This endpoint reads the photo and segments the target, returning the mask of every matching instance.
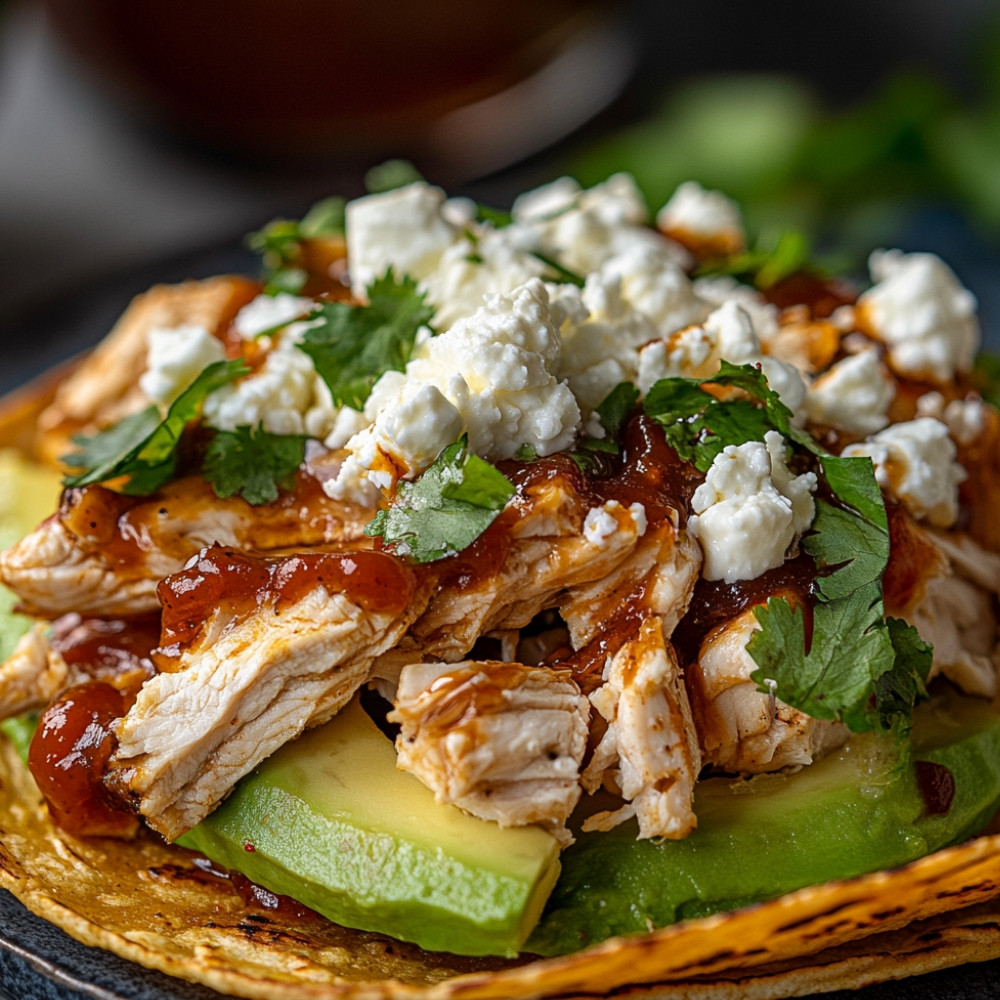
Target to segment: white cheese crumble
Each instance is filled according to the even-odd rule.
[[[306,434],[306,415],[315,407],[317,378],[311,359],[294,346],[294,339],[281,340],[266,356],[260,369],[236,383],[226,385],[208,395],[204,403],[203,414],[207,425],[222,430],[232,430],[240,426],[263,427],[267,432],[275,434]]]
[[[946,382],[971,368],[980,340],[975,298],[959,281],[951,269],[937,255],[890,250],[873,252],[868,264],[875,285],[858,299],[855,317],[865,331],[886,344],[891,365],[900,374]]]
[[[165,406],[173,402],[195,379],[206,366],[225,359],[225,351],[222,343],[203,326],[183,325],[177,327],[152,329],[149,335],[146,369],[139,379],[139,388],[149,400]]]
[[[891,425],[864,442],[848,446],[842,453],[846,457],[867,456],[872,459],[878,484],[898,498],[916,518],[925,520],[937,527],[949,527],[956,520],[958,512],[958,485],[967,476],[956,460],[956,449],[945,424],[932,417],[920,417],[914,420]]]
[[[785,441],[778,432],[768,431],[763,442],[750,442],[737,446],[727,446],[716,458],[692,499],[693,514],[688,521],[689,532],[699,541],[704,554],[703,575],[708,580],[723,580],[728,583],[757,577],[767,570],[780,566],[793,547],[798,536],[811,525],[814,514],[813,492],[817,484],[816,475],[810,472],[794,477],[785,464]]]
[[[519,197],[511,207],[516,239],[523,248],[537,250],[553,257],[570,270],[585,276],[619,253],[637,246],[657,248],[677,261],[687,262],[688,256],[682,248],[648,226],[648,212],[643,198],[632,178],[625,174],[616,174],[603,183],[586,190],[571,178],[563,178]]]
[[[567,381],[577,400],[585,417],[621,382],[635,380],[638,363],[638,348],[656,336],[656,330],[644,314],[630,307],[621,294],[620,280],[602,270],[589,275],[583,290],[571,285],[551,286],[551,315],[561,331],[562,345],[557,374]]]
[[[611,537],[621,528],[621,516],[627,516],[633,521],[637,535],[641,537],[645,533],[647,526],[647,519],[644,506],[640,503],[636,502],[625,508],[617,500],[611,500],[598,507],[591,508],[586,515],[583,528],[584,538],[593,545],[602,546],[606,545]]]
[[[937,392],[928,392],[918,398],[916,408],[918,417],[933,417],[945,423],[953,439],[958,445],[967,446],[973,444],[986,428],[986,405],[982,399],[976,397],[952,400],[946,404],[943,396]]]
[[[880,362],[876,351],[870,349],[841,359],[814,380],[808,388],[805,397],[805,409],[808,419],[814,424],[862,436],[868,435],[880,430],[888,424],[888,409],[895,395],[895,386]]]
[[[723,360],[738,365],[759,364],[770,386],[793,412],[798,411],[807,390],[803,374],[794,365],[764,355],[749,313],[737,301],[727,301],[708,316],[702,324],[684,328],[665,340],[653,341],[640,349],[637,372],[637,385],[645,394],[658,379],[669,377],[707,378],[717,373]]]
[[[280,293],[273,295],[261,294],[240,309],[234,320],[233,327],[243,340],[252,340],[261,335],[278,329],[306,316],[314,307],[315,303],[311,299],[286,293]]]
[[[547,292],[540,279],[533,279],[507,295],[491,295],[473,315],[459,320],[449,331],[422,344],[420,355],[409,362],[404,375],[389,372],[375,385],[375,423],[387,428],[385,412],[396,405],[379,384],[384,381],[403,393],[402,381],[409,386],[430,385],[461,417],[460,425],[448,416],[447,427],[454,441],[462,427],[468,433],[470,450],[492,461],[511,458],[526,445],[542,456],[568,448],[575,439],[582,420],[579,406],[569,387],[555,376],[561,349],[560,335],[552,323]],[[354,462],[346,462],[340,475],[324,487],[332,497],[350,497],[364,473],[358,470],[377,471],[368,433],[363,431],[346,444]],[[427,465],[407,461],[399,474],[418,474]]]
[[[347,204],[345,214],[346,242],[353,293],[363,299],[367,285],[393,267],[397,277],[405,273],[420,282],[435,270],[444,252],[460,235],[460,229],[445,219],[442,209],[447,197],[441,189],[421,181],[401,188],[352,200]]]
[[[707,190],[696,182],[690,181],[681,184],[657,215],[656,222],[659,229],[666,233],[688,234],[703,240],[718,240],[729,245],[735,250],[744,244],[745,240],[740,209],[737,203],[721,192]]]

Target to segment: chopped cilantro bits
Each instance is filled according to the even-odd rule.
[[[378,378],[388,370],[403,371],[410,358],[418,330],[429,323],[434,311],[412,278],[405,276],[398,279],[390,268],[384,276],[375,280],[368,288],[368,304],[355,306],[337,302],[324,302],[312,316],[313,322],[299,346],[313,361],[316,369],[329,388],[335,404],[361,410]]]
[[[430,468],[413,483],[401,482],[392,505],[378,513],[365,529],[367,535],[381,538],[384,546],[421,563],[433,561],[465,549],[485,531],[515,492],[513,484],[493,466],[469,452],[466,437],[443,450]]]

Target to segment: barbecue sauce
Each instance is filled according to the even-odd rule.
[[[167,577],[157,588],[163,611],[161,646],[157,661],[160,669],[170,669],[169,659],[175,657],[198,637],[205,625],[217,611],[228,618],[227,627],[231,627],[259,609],[269,607],[277,614],[320,586],[334,593],[342,593],[370,613],[400,614],[409,604],[415,588],[416,574],[394,557],[373,550],[342,553],[306,553],[282,557],[259,558],[216,545],[204,549],[182,570]]]
[[[107,683],[93,681],[72,687],[57,697],[43,713],[29,749],[29,768],[47,804],[54,822],[61,828],[78,836],[131,837],[138,828],[138,820],[104,788],[103,778],[107,764],[115,746],[112,728],[115,721],[126,713],[132,698]]]

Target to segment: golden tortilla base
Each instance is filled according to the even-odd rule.
[[[55,828],[27,771],[5,738],[0,744],[0,884],[34,912],[86,944],[101,947],[140,964],[233,995],[264,1000],[504,1000],[521,997],[591,997],[615,990],[615,996],[647,1000],[775,998],[853,987],[1000,956],[1000,835],[985,836],[896,870],[802,890],[767,904],[680,924],[645,935],[614,939],[576,954],[555,959],[513,962],[432,954],[377,934],[348,930],[314,917],[289,918],[246,903],[227,881],[206,876],[194,863],[196,855],[146,835],[133,842],[76,839]]]

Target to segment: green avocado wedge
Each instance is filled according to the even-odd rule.
[[[584,834],[562,855],[563,873],[539,923],[525,947],[527,951],[547,956],[571,952],[614,935],[633,933],[766,900],[804,886],[896,867],[973,835],[987,823],[1000,805],[1000,715],[986,702],[947,693],[917,710],[911,744],[869,734],[854,737],[840,750],[795,774],[759,776],[748,781],[714,778],[698,783],[695,805],[699,828],[684,841],[638,841],[634,824],[626,824],[609,833]]]
[[[395,749],[355,700],[331,721],[285,746],[244,779],[224,804],[178,841],[277,893],[289,895],[341,925],[384,933],[430,949],[472,955],[516,955],[537,919],[560,871],[557,840],[539,828],[504,829],[434,801],[433,793],[411,775],[395,769]]]

